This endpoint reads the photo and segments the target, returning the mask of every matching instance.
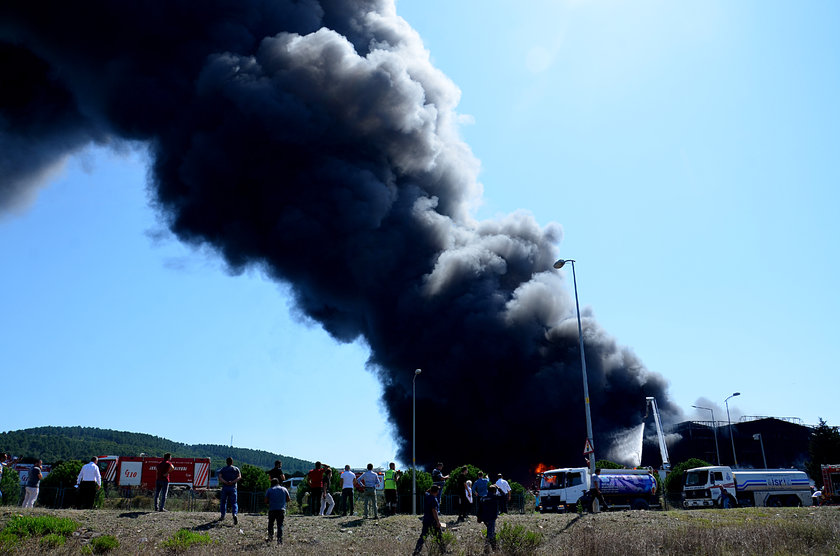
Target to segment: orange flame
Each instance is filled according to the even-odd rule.
[[[554,467],[544,463],[538,463],[535,468],[534,470],[534,474],[539,474],[545,472],[546,470],[553,469],[553,468]]]

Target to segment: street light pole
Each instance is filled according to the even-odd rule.
[[[766,456],[763,444],[763,438],[761,434],[762,433],[757,433],[753,435],[754,440],[759,440],[760,442],[761,450],[765,469],[768,469],[766,458]]]
[[[716,423],[714,415],[713,409],[699,406],[692,405],[693,408],[699,409],[706,410],[710,411],[712,419],[713,428],[715,444],[717,461],[717,465],[720,466],[720,457],[718,444]]]
[[[738,466],[733,434],[732,431],[731,421],[729,409],[728,404],[728,400],[733,397],[740,396],[740,392],[736,392],[731,395],[725,399],[725,403],[727,411],[728,425],[731,442],[734,462],[734,467],[737,468]]]
[[[595,474],[595,458],[590,406],[590,402],[587,377],[582,329],[579,306],[574,260],[568,260],[560,259],[553,264],[555,269],[560,269],[567,263],[571,263],[575,296],[576,310],[579,335],[580,352],[583,384],[585,403],[585,411],[587,431],[587,441],[591,451],[589,455],[590,467],[591,476]]]
[[[412,515],[416,515],[416,380],[417,376],[421,374],[422,370],[419,368],[415,370],[412,382]]]

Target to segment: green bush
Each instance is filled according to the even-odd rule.
[[[696,458],[692,458],[684,462],[680,463],[674,466],[671,471],[665,479],[664,484],[664,488],[665,492],[669,497],[673,497],[681,493],[684,485],[684,474],[686,470],[694,468],[710,466],[711,464],[703,460]]]
[[[212,544],[213,542],[209,535],[195,532],[187,529],[180,529],[168,540],[160,544],[162,547],[176,551],[181,551],[186,550],[193,546],[198,546]]]
[[[624,469],[624,466],[609,460],[602,459],[596,461],[596,469]]]
[[[0,480],[0,492],[2,492],[3,500],[3,504],[10,505],[16,505],[20,499],[20,477],[16,470],[10,467],[8,467],[3,470],[2,480]]]
[[[240,468],[242,479],[238,485],[239,490],[251,492],[258,491],[264,491],[268,489],[270,485],[270,478],[263,469],[249,464],[243,464]]]
[[[90,545],[94,553],[100,554],[108,552],[119,547],[119,542],[113,535],[103,535],[101,536],[95,537],[90,541]]]
[[[431,556],[437,556],[449,553],[451,552],[450,547],[455,544],[457,537],[451,532],[445,529],[443,529],[441,533],[440,541],[437,540],[433,532],[429,532],[424,538],[424,545],[427,549],[427,553]]]
[[[10,553],[14,551],[20,543],[20,537],[12,533],[4,531],[0,531],[0,553]]]
[[[45,488],[54,487],[67,487],[75,485],[80,471],[84,464],[80,461],[74,460],[65,461],[53,467],[49,474],[42,480],[40,486]]]
[[[533,553],[543,542],[543,536],[541,533],[528,530],[520,524],[514,526],[509,523],[503,522],[497,535],[497,539],[504,553],[512,555],[524,555]]]
[[[512,495],[516,496],[519,495],[526,495],[526,490],[520,483],[513,481],[508,481],[511,487]]]
[[[410,499],[412,491],[412,478],[413,474],[411,469],[410,469],[403,473],[397,483],[397,488],[399,496],[404,496]],[[416,487],[416,491],[419,495],[426,491],[432,484],[431,474],[421,471],[417,471]]]
[[[52,533],[45,536],[40,540],[40,544],[50,549],[57,548],[64,545],[66,541],[66,537],[62,535]]]
[[[61,518],[47,515],[41,516],[23,516],[19,515],[11,518],[6,524],[2,532],[11,534],[21,538],[32,536],[42,536],[50,534],[56,534],[65,536],[69,536],[80,526],[75,522],[68,518]]]

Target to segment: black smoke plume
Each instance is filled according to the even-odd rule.
[[[472,463],[523,478],[534,464],[581,465],[585,430],[575,307],[562,286],[563,276],[552,268],[562,232],[554,224],[543,229],[525,212],[490,221],[475,221],[470,214],[482,191],[477,181],[478,164],[457,132],[458,89],[432,65],[417,33],[399,16],[392,0],[276,0],[27,2],[11,0],[0,5],[0,208],[23,202],[44,179],[45,172],[87,144],[138,142],[148,146],[152,202],[181,241],[213,247],[235,272],[254,266],[291,285],[298,308],[343,343],[363,337],[370,347],[369,370],[377,375],[404,462],[410,452],[412,378],[416,367],[424,369],[418,387],[418,437],[426,440],[418,455],[421,462]],[[647,371],[630,351],[616,345],[591,317],[585,317],[585,338],[596,446],[606,456],[617,433],[642,422],[646,396],[656,396],[665,416],[677,411],[666,398],[664,379]]]

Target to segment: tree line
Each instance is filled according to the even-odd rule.
[[[92,456],[110,455],[137,456],[144,454],[151,456],[160,456],[168,452],[174,457],[196,458],[208,456],[211,460],[211,468],[216,469],[224,465],[226,457],[231,457],[239,464],[248,464],[258,467],[271,468],[278,459],[283,461],[283,470],[290,474],[307,472],[314,464],[308,461],[265,451],[211,444],[190,445],[147,434],[88,427],[57,427],[47,426],[0,433],[0,450],[28,460],[41,459],[47,464],[71,460],[86,461]]]

